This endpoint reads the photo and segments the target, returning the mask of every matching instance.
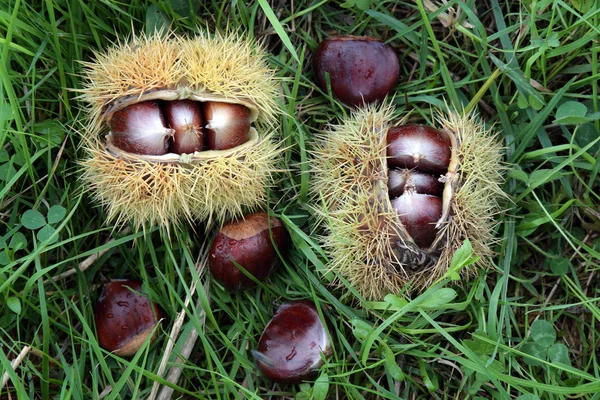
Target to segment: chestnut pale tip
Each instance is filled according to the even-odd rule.
[[[156,326],[164,316],[162,309],[156,304],[151,302],[147,297],[140,293],[142,286],[142,282],[134,280],[113,280],[105,285],[99,298],[94,307],[94,316],[99,345],[117,356],[125,357],[134,355],[153,332],[155,333],[149,340],[153,341],[156,337]]]
[[[388,165],[391,167],[406,168],[410,169],[415,168],[421,171],[425,171],[440,174],[444,174],[447,172],[451,157],[451,142],[449,137],[444,133],[431,127],[422,125],[403,125],[395,127],[389,129],[387,135],[388,148],[387,146]]]
[[[256,358],[257,365],[265,377],[275,382],[290,384],[298,383],[311,377],[315,370],[323,364],[323,357],[331,353],[331,343],[326,328],[320,318],[315,305],[309,301],[304,300],[285,303],[281,305],[265,328],[259,341],[257,350],[252,352]]]
[[[223,150],[235,147],[249,140],[249,134],[251,122],[251,110],[243,105],[223,102],[206,102],[204,105],[204,119],[206,123],[207,146],[209,150]]]
[[[179,100],[164,103],[165,115],[166,122],[174,131],[170,151],[179,154],[187,154],[203,150],[203,133],[202,128],[203,122],[202,118],[201,103],[190,100]]]

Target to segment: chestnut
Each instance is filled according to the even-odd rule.
[[[317,83],[322,90],[327,91],[326,73],[328,75],[333,96],[349,106],[357,107],[366,104],[384,99],[397,83],[399,75],[399,62],[395,51],[389,44],[385,44],[381,40],[365,36],[334,36],[326,39],[316,47],[313,62],[313,67]]]
[[[165,155],[168,151],[168,140],[173,135],[174,131],[166,126],[164,117],[157,101],[143,101],[145,102],[135,103],[117,111],[113,114],[108,122],[111,132],[113,144],[124,151],[137,154],[152,155]]]
[[[213,277],[226,288],[237,290],[253,287],[257,284],[239,269],[236,264],[241,266],[259,281],[265,280],[272,271],[279,263],[279,258],[274,246],[283,251],[289,246],[289,235],[280,221],[273,217],[269,218],[267,213],[261,212],[244,216],[243,220],[232,222],[223,226],[213,241],[209,254],[209,267]]]
[[[251,123],[251,112],[249,108],[239,104],[220,102],[208,102],[203,103],[204,109],[204,119],[207,123],[206,127],[206,141],[208,150],[223,150],[235,147],[249,140],[250,127]]]
[[[258,367],[265,377],[275,382],[293,384],[308,379],[323,362],[321,353],[328,355],[331,351],[331,343],[325,327],[321,320],[314,304],[310,301],[302,300],[282,304],[277,310],[271,320],[265,328],[259,340],[257,350],[253,351]]]
[[[415,168],[421,171],[425,171],[438,174],[444,174],[448,171],[451,155],[451,140],[447,135],[440,131],[431,127],[422,125],[404,125],[390,128],[387,134],[387,146],[388,167],[406,168],[410,169]]]
[[[142,288],[142,282],[135,280],[112,280],[105,285],[94,307],[94,315],[99,345],[105,349],[119,356],[124,357],[130,356],[136,353],[164,316],[162,309],[143,295],[139,293]],[[156,332],[150,340],[156,340]]]
[[[197,151],[202,151],[203,145],[203,134],[202,130],[203,124],[202,118],[201,103],[190,100],[177,100],[164,103],[165,119],[169,127],[174,130],[172,141],[170,145],[170,152],[180,154],[193,153]]]
[[[388,172],[388,189],[390,198],[394,198],[402,195],[407,190],[412,190],[417,193],[434,195],[441,197],[443,193],[444,185],[438,178],[430,174],[408,169],[390,169]]]
[[[400,221],[417,246],[421,248],[429,248],[432,244],[436,237],[437,232],[435,225],[440,218],[442,213],[442,201],[439,197],[431,195],[415,193],[414,191],[407,191],[398,198],[392,200],[392,206],[397,213]]]

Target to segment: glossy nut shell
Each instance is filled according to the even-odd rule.
[[[315,305],[309,301],[297,301],[282,304],[278,309],[271,320],[265,328],[259,341],[257,351],[253,352],[257,359],[257,364],[263,375],[274,382],[291,384],[298,383],[311,377],[315,369],[322,365],[321,353],[327,355],[330,351],[331,344],[325,327],[321,321]]]
[[[357,107],[366,104],[384,99],[397,83],[399,75],[399,61],[393,48],[380,40],[369,37],[347,36],[336,36],[324,40],[317,48],[314,55],[313,66],[317,83],[322,90],[327,91],[326,73],[328,74],[333,96],[349,106]]]
[[[429,126],[419,125],[403,125],[390,128],[387,134],[387,148],[388,166],[399,168],[417,169],[420,171],[425,171],[438,174],[444,174],[448,171],[451,155],[451,142],[448,136],[442,132]]]
[[[407,192],[401,196],[392,201],[392,206],[397,213],[400,221],[414,241],[416,245],[422,248],[427,248],[431,246],[436,237],[437,233],[435,226],[442,213],[442,200],[438,197],[430,195]]]
[[[164,316],[162,309],[156,304],[151,302],[147,297],[139,293],[142,288],[142,282],[134,280],[113,280],[105,285],[102,292],[95,305],[94,312],[98,341],[103,348],[119,356],[127,357],[135,354],[154,330],[157,324]]]
[[[256,213],[245,216],[243,220],[227,224],[220,230],[214,240],[209,253],[209,267],[214,279],[229,289],[244,289],[252,287],[257,284],[239,269],[236,264],[241,266],[259,281],[264,281],[280,262],[279,257],[275,249],[274,244],[281,252],[285,251],[289,244],[289,235],[280,221],[273,217],[269,218],[268,213]]]
[[[417,193],[434,195],[440,197],[441,197],[443,193],[444,185],[436,176],[418,171],[405,169],[390,169],[388,172],[388,189],[390,198],[400,197],[406,190],[411,190]]]

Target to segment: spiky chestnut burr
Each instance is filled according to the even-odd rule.
[[[329,74],[329,82],[333,96],[349,106],[356,107],[373,102],[383,100],[396,84],[399,76],[399,61],[393,48],[389,44],[384,44],[381,40],[366,36],[335,36],[326,39],[320,44],[315,51],[313,62],[313,69],[319,86],[322,90],[327,91],[327,83],[326,74]]]
[[[269,217],[267,213],[262,212],[244,216],[241,220],[228,223],[221,228],[212,243],[208,258],[210,271],[214,279],[229,289],[238,290],[254,287],[256,283],[242,272],[237,265],[242,267],[259,281],[264,281],[280,262],[276,249],[282,252],[286,251],[290,241],[289,236],[282,223],[276,217]]]
[[[435,237],[430,247],[419,247],[403,225],[389,197],[388,178],[387,137],[391,127],[401,125],[391,104],[372,105],[357,110],[350,116],[317,137],[312,159],[314,174],[312,189],[317,224],[324,229],[321,242],[328,255],[328,270],[348,282],[365,298],[379,300],[389,293],[398,293],[410,282],[409,292],[421,291],[447,271],[453,254],[466,239],[470,240],[475,254],[482,257],[471,268],[484,265],[493,254],[490,248],[497,242],[493,234],[497,214],[502,211],[502,201],[507,198],[501,188],[503,181],[502,147],[496,136],[472,114],[464,115],[457,112],[439,113],[435,126],[450,140],[451,155],[446,172],[435,177],[444,181],[441,216],[435,225]]]
[[[94,307],[94,315],[98,341],[103,348],[121,357],[132,356],[137,352],[149,336],[154,333],[150,340],[154,341],[157,333],[156,326],[164,316],[162,309],[156,304],[151,302],[147,297],[139,293],[142,289],[142,282],[135,280],[112,280],[105,285]]]
[[[328,355],[331,351],[331,343],[325,327],[320,318],[314,303],[304,300],[285,303],[278,308],[272,319],[265,328],[259,340],[257,350],[252,352],[256,358],[258,367],[266,377],[274,382],[292,384],[308,379],[323,362],[321,354]]]
[[[93,62],[85,63],[85,85],[80,98],[88,104],[88,118],[81,134],[87,158],[81,162],[84,187],[91,191],[96,200],[106,207],[108,220],[118,225],[132,223],[137,229],[152,226],[177,227],[182,220],[200,220],[219,223],[260,207],[266,200],[267,188],[273,184],[272,175],[279,167],[281,148],[273,139],[275,132],[275,119],[280,111],[276,101],[278,94],[278,81],[273,70],[266,64],[266,53],[254,42],[240,35],[201,32],[196,37],[186,38],[170,35],[136,36],[96,55]],[[137,104],[159,104],[165,128],[169,130],[166,151],[148,151],[145,142],[137,147],[129,147],[123,144],[138,136],[130,128],[118,133],[110,124],[121,112],[136,111]],[[223,104],[235,111],[228,114],[243,114],[243,123],[219,120],[219,127],[225,126],[226,141],[221,137],[204,142],[210,128],[216,133],[212,122],[206,120],[205,112],[213,104]],[[139,114],[131,113],[131,121],[138,121]],[[212,145],[213,141],[224,145]]]

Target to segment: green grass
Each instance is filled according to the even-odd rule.
[[[592,1],[450,1],[433,13],[423,2],[367,1],[334,1],[203,1],[192,11],[186,1],[126,2],[61,1],[0,1],[0,236],[0,377],[8,372],[8,382],[0,391],[0,398],[148,398],[155,382],[173,387],[175,395],[188,398],[290,398],[525,399],[600,398],[600,361],[597,350],[600,340],[600,218],[598,58],[600,8]],[[270,207],[285,223],[295,243],[282,268],[256,290],[230,293],[211,283],[200,255],[210,237],[190,230],[174,241],[163,240],[157,229],[143,233],[115,231],[78,183],[80,105],[73,90],[81,87],[81,62],[133,31],[149,31],[167,24],[177,33],[188,34],[202,27],[239,29],[264,42],[270,52],[269,63],[280,72],[287,116],[281,117],[281,138],[289,147],[285,159],[293,172],[283,174],[280,190],[272,193]],[[312,52],[322,39],[335,33],[382,37],[398,50],[402,72],[394,100],[399,112],[413,112],[413,117],[427,123],[444,104],[478,111],[500,133],[511,166],[505,188],[514,200],[503,217],[497,233],[502,240],[492,267],[460,285],[445,281],[418,297],[393,296],[379,302],[358,304],[350,288],[329,288],[320,272],[327,261],[308,222],[307,192],[310,185],[310,165],[305,163],[313,134],[350,111],[315,86],[311,66]],[[292,386],[273,385],[258,373],[251,352],[278,304],[290,299],[313,299],[328,324],[335,348],[314,382]],[[92,307],[104,278],[141,278],[170,318],[159,328],[159,340],[128,361],[101,350],[95,337]],[[162,358],[169,345],[168,335],[181,312],[183,322],[167,367],[181,366],[180,380],[170,384],[159,370]],[[202,333],[188,358],[177,360],[182,344],[194,328]],[[461,9],[459,20],[444,28],[438,17],[450,10]],[[83,270],[77,265],[98,252],[103,253]],[[14,370],[10,364],[24,349],[29,351]],[[451,287],[458,295],[445,298]],[[353,3],[369,5],[363,12]]]

